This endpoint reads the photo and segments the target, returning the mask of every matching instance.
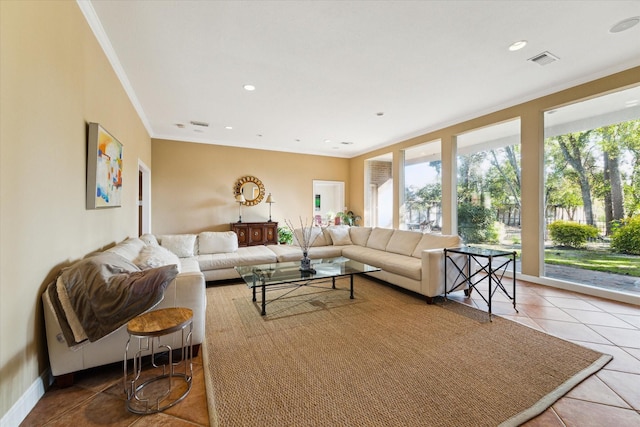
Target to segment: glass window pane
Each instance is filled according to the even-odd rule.
[[[467,244],[483,247],[521,251],[521,198],[520,181],[521,177],[520,154],[520,120],[516,119],[466,133],[457,137],[457,186],[458,232]],[[516,269],[520,270],[519,261]]]
[[[384,155],[369,159],[365,163],[365,226],[393,228],[393,181],[392,154],[389,153]]]
[[[442,198],[441,155],[441,144],[438,140],[409,148],[404,150],[403,187],[403,194],[401,194],[400,211],[400,228],[403,229],[437,233],[441,232],[442,220],[441,202]]]
[[[545,194],[544,275],[551,278],[605,288],[616,291],[640,293],[637,283],[640,276],[640,219],[640,87],[635,87],[545,112]]]

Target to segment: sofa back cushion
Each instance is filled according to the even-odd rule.
[[[349,245],[353,244],[350,237],[349,226],[331,226],[326,229],[330,236],[333,246],[342,246]]]
[[[350,227],[349,234],[350,232],[350,238],[353,244],[361,246],[366,246],[368,240],[371,233],[372,229],[371,227]]]
[[[151,246],[157,246],[160,244],[159,243],[155,235],[151,234],[144,234],[139,237],[140,241],[141,239],[146,245]]]
[[[311,247],[322,246],[326,246],[331,245],[331,241],[326,238],[324,229],[320,227],[311,227],[310,229],[306,227],[308,240],[312,242]],[[294,230],[294,234],[293,245],[302,246],[303,244],[303,232],[301,228]]]
[[[388,243],[390,239],[395,230],[391,229],[374,227],[376,228],[373,228],[369,237],[367,241],[366,247],[380,250],[385,251]]]
[[[236,233],[232,231],[228,231],[224,232],[201,232],[198,236],[198,254],[231,253],[236,252],[238,248],[238,239]]]
[[[132,261],[138,256],[140,252],[145,246],[144,242],[138,238],[129,238],[111,248],[107,249],[108,252],[115,253],[125,258],[130,261]]]
[[[402,230],[394,230],[393,234],[390,238],[385,251],[408,256],[411,256],[422,237],[422,233],[414,231]]]
[[[417,245],[412,255],[414,257],[421,258],[421,254],[423,250],[432,249],[445,248],[449,248],[458,247],[462,245],[462,240],[459,236],[455,235],[444,235],[430,234],[428,233],[423,235],[421,239]]]
[[[179,234],[177,235],[164,235],[159,237],[160,245],[168,249],[181,258],[190,257],[194,256],[195,252],[196,234]]]

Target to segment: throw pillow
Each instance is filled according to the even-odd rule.
[[[137,257],[139,253],[145,245],[143,241],[138,238],[127,238],[127,239],[110,248],[105,251],[107,252],[116,253],[131,261]]]
[[[141,239],[146,245],[150,245],[157,246],[159,245],[157,238],[152,234],[144,234],[139,237],[140,241]]]
[[[225,232],[202,232],[198,235],[199,249],[199,254],[235,253],[238,248],[238,239],[236,233],[231,231]]]
[[[351,245],[353,244],[350,237],[349,230],[349,226],[336,226],[334,227],[330,227],[327,229],[331,237],[334,246],[338,246]]]
[[[168,249],[180,258],[190,257],[194,256],[195,249],[196,235],[194,234],[182,234],[178,235],[165,235],[160,238],[160,245]]]
[[[147,246],[142,249],[138,257],[133,261],[140,269],[144,270],[152,268],[155,268],[167,265],[177,265],[179,273],[181,265],[179,257],[169,250],[161,246]]]

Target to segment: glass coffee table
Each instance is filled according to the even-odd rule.
[[[315,272],[300,271],[300,262],[283,262],[243,266],[234,267],[245,282],[252,290],[254,303],[256,299],[257,289],[261,289],[262,296],[261,307],[261,315],[266,315],[266,293],[268,288],[272,290],[286,288],[297,288],[310,285],[314,282],[330,279],[333,289],[335,289],[335,279],[341,277],[350,276],[350,298],[354,299],[353,288],[353,275],[378,271],[381,269],[343,257],[312,260],[312,266]],[[279,299],[275,297],[272,301]]]

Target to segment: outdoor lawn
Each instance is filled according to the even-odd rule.
[[[594,248],[580,249],[557,247],[545,248],[545,263],[555,265],[562,265],[577,268],[640,277],[640,257],[637,256],[614,253],[609,250],[601,248]]]

